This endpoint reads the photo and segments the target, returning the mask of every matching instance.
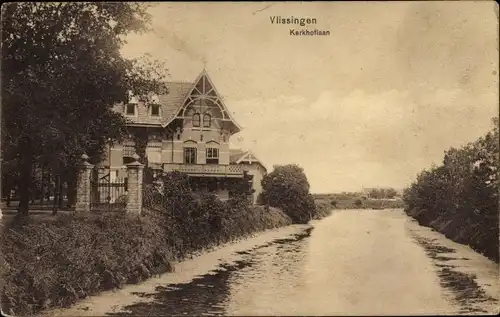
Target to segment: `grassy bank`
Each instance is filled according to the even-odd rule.
[[[470,246],[471,248],[492,260],[499,263],[498,219],[486,219],[480,215],[475,215],[471,213],[445,213],[437,216],[426,210],[415,208],[405,210],[407,214],[418,221],[420,225],[429,227],[443,234],[448,238],[456,242]]]
[[[16,315],[26,315],[35,313],[47,308],[66,307],[83,298],[130,283],[136,283],[157,274],[172,270],[172,263],[181,259],[195,252],[257,232],[272,228],[289,225],[292,221],[279,210],[272,208],[254,207],[234,202],[221,202],[212,197],[199,202],[182,217],[176,217],[164,211],[149,211],[143,217],[127,215],[122,213],[61,215],[49,220],[30,220],[28,224],[19,225],[13,224],[4,230],[1,238],[4,291],[2,295],[2,307],[5,312]]]

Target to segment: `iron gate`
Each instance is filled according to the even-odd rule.
[[[91,183],[91,196],[90,207],[91,211],[122,211],[125,209],[127,201],[127,178],[124,177],[120,178],[116,177],[112,177],[112,172],[115,172],[107,169],[95,168],[91,174],[90,185]]]

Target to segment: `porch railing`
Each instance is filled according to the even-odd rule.
[[[209,164],[176,164],[165,163],[163,166],[163,170],[166,172],[178,171],[184,173],[195,176],[215,176],[238,177],[243,177],[243,169],[241,165],[231,165]]]

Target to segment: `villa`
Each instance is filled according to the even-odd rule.
[[[261,190],[261,180],[267,171],[264,165],[249,151],[230,149],[230,139],[242,129],[234,119],[205,70],[203,70],[194,82],[167,82],[168,93],[147,98],[131,97],[128,103],[116,104],[113,109],[123,114],[129,121],[127,128],[130,134],[128,139],[120,144],[114,144],[108,148],[109,156],[100,164],[109,168],[110,179],[123,177],[126,164],[132,161],[135,154],[134,135],[138,133],[147,136],[146,154],[148,167],[154,170],[167,172],[178,171],[188,175],[192,189],[196,192],[214,192],[222,199],[229,199],[229,189],[236,180],[241,180],[248,175],[254,189],[253,202],[255,203]]]

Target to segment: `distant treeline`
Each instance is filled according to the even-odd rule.
[[[498,176],[499,158],[499,120],[495,117],[493,130],[477,140],[458,149],[452,148],[446,152],[442,164],[423,171],[418,175],[417,180],[403,193],[406,213],[418,220],[420,224],[432,227],[454,241],[468,245],[492,259],[498,262],[499,254],[498,234],[499,230],[498,200],[499,180]]]
[[[398,194],[398,192],[393,188],[374,188],[369,190],[367,194],[369,198],[379,199],[383,199],[385,198],[390,199],[395,198]]]
[[[393,189],[386,189],[379,188],[364,192],[348,192],[325,194],[313,194],[316,205],[318,209],[332,208],[339,209],[388,209],[403,208],[403,203],[401,199],[398,200],[397,191]],[[391,193],[397,194],[395,196]]]
[[[360,199],[364,199],[368,198],[375,199],[392,199],[400,196],[400,192],[393,188],[387,187],[389,188],[384,188],[378,187],[380,188],[376,188],[364,189],[363,191],[351,192],[345,192],[322,194],[313,194],[315,199],[334,199],[338,200],[355,199],[359,198]]]

